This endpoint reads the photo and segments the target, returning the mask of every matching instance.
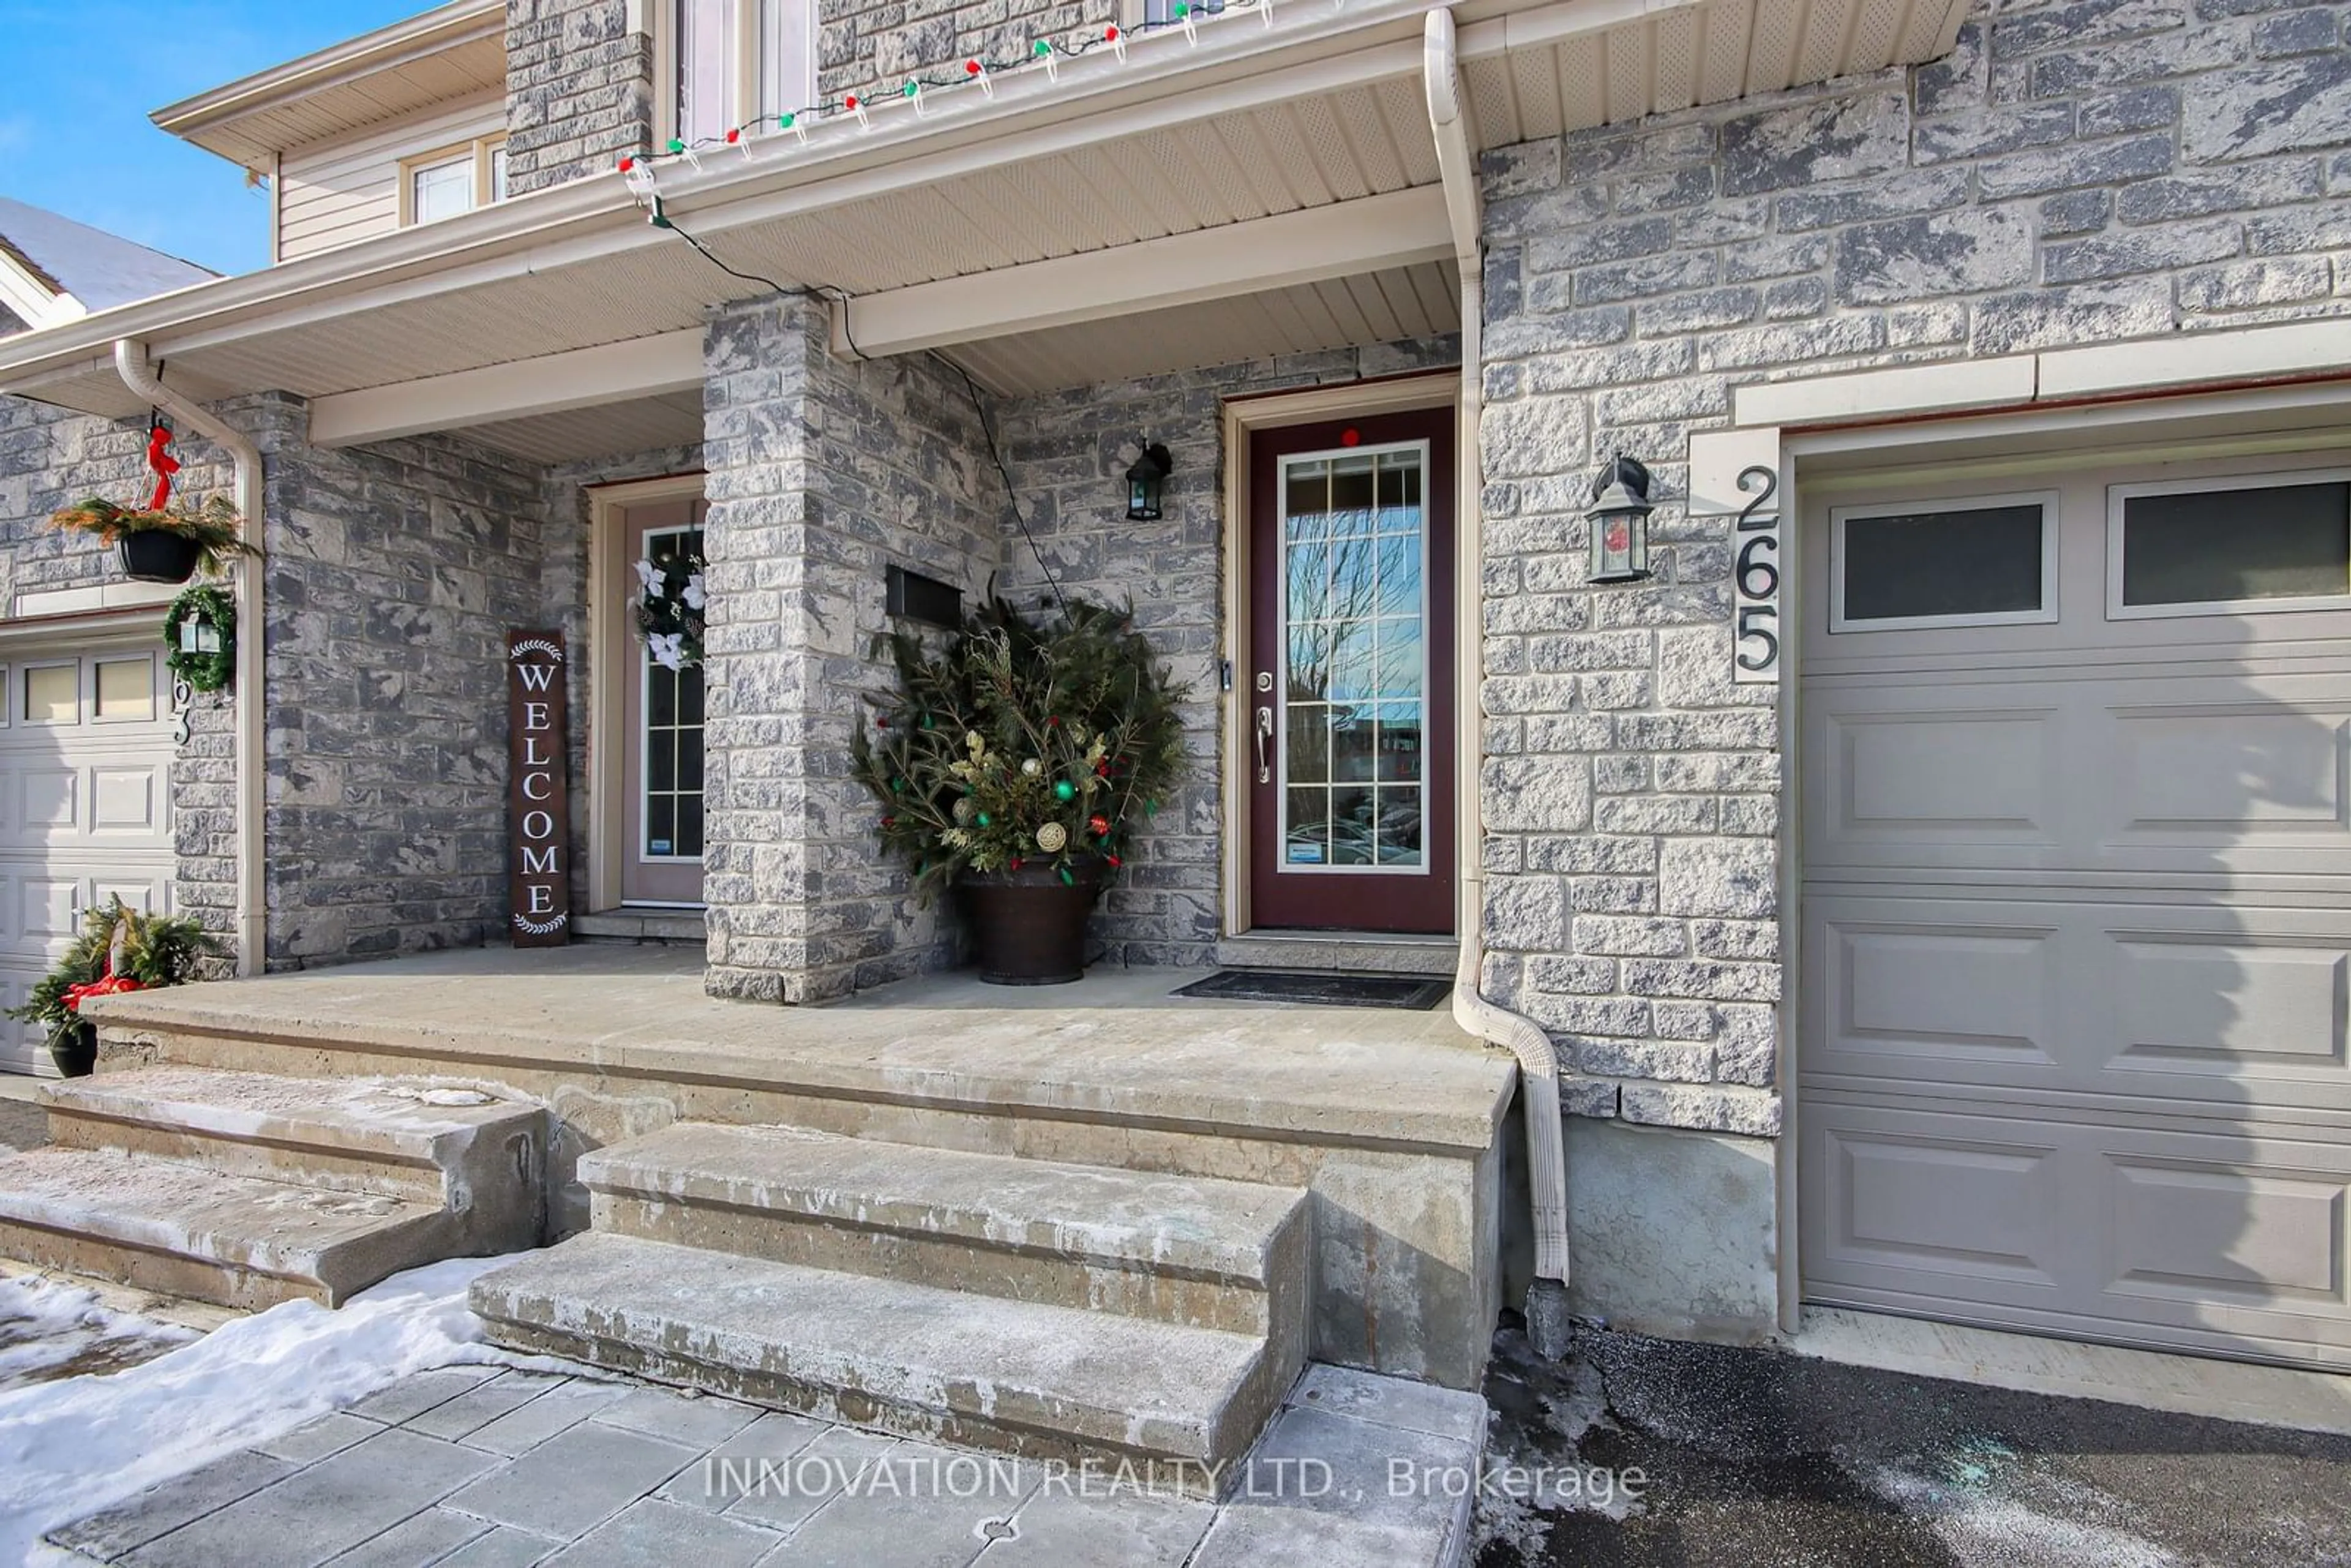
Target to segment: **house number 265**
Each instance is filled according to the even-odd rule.
[[[1775,470],[1759,464],[1745,468],[1736,479],[1740,491],[1756,493],[1738,516],[1733,532],[1734,622],[1734,680],[1740,684],[1771,684],[1779,680],[1782,631],[1780,610],[1781,565],[1780,518],[1777,511],[1764,509],[1777,491]]]

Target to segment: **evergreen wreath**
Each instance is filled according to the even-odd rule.
[[[702,664],[705,656],[705,601],[704,587],[705,559],[700,556],[666,551],[652,560],[641,559],[633,564],[641,584],[641,595],[635,610],[636,625],[656,662],[673,672]]]
[[[202,585],[187,589],[174,599],[165,619],[163,635],[167,650],[166,664],[176,678],[185,681],[193,691],[214,694],[228,685],[233,675],[235,650],[235,612],[232,600],[218,588]],[[181,627],[192,615],[209,623],[218,631],[221,646],[217,652],[195,652],[182,647]]]

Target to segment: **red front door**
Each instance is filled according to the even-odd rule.
[[[1261,432],[1251,438],[1249,657],[1243,684],[1249,726],[1242,758],[1251,788],[1251,926],[1444,934],[1454,930],[1454,413],[1441,408]]]

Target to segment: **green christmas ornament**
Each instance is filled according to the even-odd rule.
[[[977,825],[984,829],[991,825],[991,815],[986,812],[980,812],[976,817]]]
[[[1054,788],[1054,792],[1057,799],[1062,801],[1067,801],[1073,798],[1075,791],[1074,786],[1067,780],[1057,781]]]

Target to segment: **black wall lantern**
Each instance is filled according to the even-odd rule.
[[[1593,504],[1586,514],[1591,534],[1593,585],[1644,580],[1651,576],[1647,564],[1647,519],[1654,509],[1648,499],[1651,477],[1644,464],[1620,454],[1614,455],[1593,482]]]
[[[1163,517],[1162,501],[1165,479],[1172,471],[1172,457],[1165,444],[1145,442],[1138,460],[1126,471],[1127,500],[1126,517],[1130,520],[1158,520]]]

